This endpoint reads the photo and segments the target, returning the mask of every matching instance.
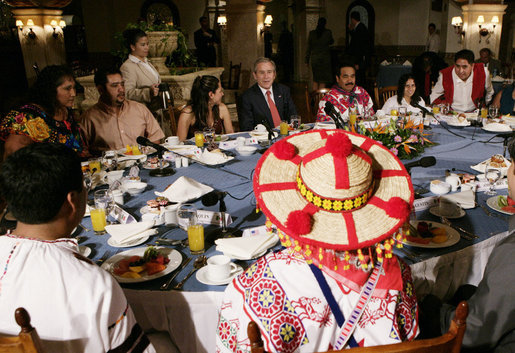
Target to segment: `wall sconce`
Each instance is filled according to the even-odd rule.
[[[272,15],[266,15],[264,22],[264,26],[261,28],[260,33],[261,35],[271,27],[273,20],[273,19]]]
[[[21,32],[23,29],[23,21],[21,20],[16,20],[16,27],[18,27]]]
[[[227,25],[227,19],[225,15],[221,15],[217,18],[217,22],[219,26],[222,30],[225,30]]]
[[[457,16],[452,18],[451,23],[454,28],[456,34],[459,36],[458,43],[462,43],[463,39],[465,35],[465,31],[463,31],[463,22],[460,16]]]
[[[482,37],[486,37],[486,43],[489,44],[489,39],[490,37],[494,32],[496,26],[499,22],[499,20],[498,16],[493,16],[492,19],[492,28],[490,29],[485,26],[484,16],[480,15],[479,15],[476,21],[479,27],[479,33],[480,35],[479,39],[479,43],[481,43],[482,39]]]
[[[66,22],[64,20],[60,20],[59,24],[59,28],[60,26],[63,30],[66,26]]]
[[[27,22],[27,26],[29,26],[29,32],[25,35],[32,40],[35,40],[37,36],[36,35],[31,26],[34,26],[34,23],[32,19],[28,19]]]

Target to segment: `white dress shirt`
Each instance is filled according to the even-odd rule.
[[[381,109],[385,114],[390,114],[390,113],[392,109],[398,110],[398,107],[402,106],[407,108],[407,112],[411,112],[415,114],[417,113],[421,113],[421,109],[415,107],[407,103],[407,102],[403,96],[402,100],[400,105],[397,100],[397,95],[393,95],[395,96],[389,98],[385,103]],[[425,108],[425,104],[422,98],[419,102],[418,104],[423,107]]]
[[[428,51],[438,53],[440,48],[440,37],[436,32],[430,35],[429,34],[426,44],[426,51]]]
[[[453,85],[454,87],[452,109],[459,112],[469,112],[474,110],[477,108],[471,98],[473,83],[474,73],[473,69],[468,79],[464,81],[458,77],[454,68],[452,72]],[[430,97],[431,104],[444,93],[443,80],[443,76],[440,72],[438,80],[432,90]],[[487,68],[484,68],[486,77],[485,78],[485,92],[486,90],[485,101],[488,103],[491,99],[494,93],[489,72]]]

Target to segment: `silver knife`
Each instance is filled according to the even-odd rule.
[[[478,236],[474,234],[459,226],[452,224],[447,218],[442,216],[443,217],[440,217],[443,223],[450,227],[459,231],[467,235],[469,237],[465,237],[466,240],[470,240],[479,238]]]
[[[170,286],[172,282],[181,270],[190,262],[192,258],[190,257],[186,259],[176,271],[175,274],[173,274],[171,278],[169,278],[167,282],[162,285],[161,284],[160,290],[167,290],[169,286]]]

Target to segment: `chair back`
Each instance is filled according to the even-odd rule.
[[[16,309],[15,314],[15,320],[21,328],[21,330],[18,336],[4,337],[0,337],[0,353],[42,353],[44,352],[41,341],[37,333],[35,328],[31,326],[29,313],[23,308],[21,307]]]
[[[377,87],[377,83],[375,83],[374,86],[374,90],[375,102],[377,106],[377,109],[381,109],[381,108],[387,100],[397,94],[397,92],[398,86],[388,86],[380,88]]]
[[[308,122],[312,122],[316,116],[318,110],[319,102],[330,89],[328,88],[324,88],[320,89],[310,92],[308,87],[307,85],[305,86],[306,104],[307,110],[309,118]]]
[[[239,89],[240,76],[241,70],[241,63],[239,64],[233,65],[231,60],[230,65],[229,72],[229,76],[227,85],[227,89]]]
[[[466,320],[468,313],[468,305],[466,301],[461,301],[456,309],[455,316],[452,321],[448,332],[436,338],[410,341],[403,342],[395,344],[366,347],[359,347],[346,350],[336,351],[331,350],[325,353],[347,352],[352,353],[460,353],[464,333],[466,328]],[[263,347],[263,343],[259,329],[256,323],[253,321],[249,323],[247,331],[251,347],[251,353],[265,353]]]

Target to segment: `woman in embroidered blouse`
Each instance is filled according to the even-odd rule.
[[[193,84],[191,92],[191,98],[187,106],[183,108],[179,117],[177,134],[181,142],[194,136],[195,131],[201,131],[206,128],[214,128],[215,134],[230,133],[234,132],[228,109],[221,101],[224,93],[219,80],[213,76],[206,75],[197,77]]]
[[[145,32],[139,29],[128,29],[123,32],[126,45],[130,53],[127,59],[120,68],[125,82],[126,97],[131,100],[134,100],[147,105],[151,103],[153,97],[157,96],[159,91],[158,86],[161,81],[160,75],[152,64],[148,61],[149,43],[148,38]]]
[[[417,89],[414,77],[412,74],[405,74],[399,78],[397,94],[386,101],[381,110],[385,112],[385,114],[390,114],[390,110],[398,110],[398,106],[403,106],[407,108],[407,112],[416,113],[420,113],[422,110],[414,106],[414,104],[417,104],[424,108],[425,106],[424,100],[420,96]]]
[[[71,112],[76,94],[73,72],[66,66],[51,65],[42,70],[36,82],[29,92],[28,104],[23,105],[19,109],[10,111],[0,122],[0,140],[5,141],[4,158],[19,149],[35,142],[44,142],[61,143],[74,150],[82,157],[87,157],[89,154],[83,142],[79,126],[75,121]]]

